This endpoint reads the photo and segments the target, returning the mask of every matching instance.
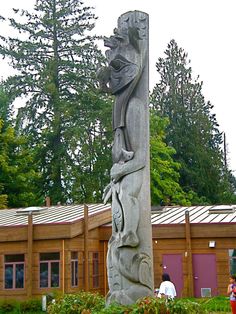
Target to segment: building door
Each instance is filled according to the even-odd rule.
[[[177,295],[177,297],[181,297],[182,296],[183,284],[183,280],[182,261],[182,255],[180,254],[164,254],[162,257],[162,265],[163,273],[167,273],[170,275],[171,281],[175,284]]]
[[[197,297],[205,297],[216,296],[217,294],[217,286],[216,263],[216,259],[215,254],[193,254],[193,269],[194,291],[194,296]]]

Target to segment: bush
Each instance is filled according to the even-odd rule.
[[[32,314],[37,314],[46,313],[41,311],[41,301],[39,300],[30,300],[21,302],[12,300],[6,300],[4,301],[0,301],[0,314],[6,314],[4,313],[15,314],[25,314],[23,313]]]
[[[88,314],[92,313],[92,311],[100,310],[105,307],[105,302],[103,297],[97,294],[93,294],[88,292],[87,293],[83,292],[78,293],[80,294],[68,294],[63,297],[56,298],[54,303],[51,303],[48,307],[47,312],[50,314]]]
[[[190,313],[195,314],[199,314],[210,313],[205,309],[197,302],[193,300],[185,299],[176,299],[176,300],[169,302],[168,306],[169,310],[169,313],[178,314],[188,314]]]
[[[51,314],[101,314],[149,314],[190,314],[188,313],[196,314],[200,314],[209,313],[198,303],[191,300],[185,299],[178,299],[171,301],[167,301],[166,299],[162,299],[151,297],[146,297],[139,300],[134,304],[129,306],[123,306],[116,304],[112,304],[105,308],[105,301],[103,297],[96,294],[88,293],[84,292],[76,295],[65,295],[64,297],[60,297],[56,299],[54,304],[51,304],[48,308],[48,313]]]
[[[17,313],[19,306],[19,305],[16,301],[12,300],[5,300],[0,302],[0,314],[5,313]]]
[[[28,300],[30,301],[25,301],[20,303],[20,312],[23,313],[30,313],[28,312],[36,313],[41,311],[41,306],[42,308],[41,301],[39,300]]]
[[[229,298],[222,296],[217,296],[219,297],[215,297],[201,300],[201,304],[202,308],[203,308],[209,312],[231,312]]]
[[[104,297],[96,294],[82,292],[75,295],[65,295],[56,298],[55,303],[50,304],[48,308],[48,314],[125,314],[199,314],[203,314],[220,311],[221,312],[230,312],[230,306],[228,298],[222,297],[217,297],[205,299],[186,298],[171,300],[162,299],[151,297],[146,297],[139,300],[134,304],[129,306],[123,306],[115,303],[105,308],[105,302]]]

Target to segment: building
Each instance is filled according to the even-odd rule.
[[[41,296],[53,291],[60,291],[63,293],[72,293],[79,290],[104,291],[104,272],[106,253],[104,244],[99,239],[99,227],[103,224],[111,221],[111,217],[110,206],[100,205],[85,206],[81,205],[65,206],[54,206],[47,208],[31,208],[20,210],[11,209],[7,210],[0,210],[0,299],[5,298],[23,299]]]
[[[106,257],[108,241],[111,234],[111,214],[110,205],[97,204],[93,205],[54,206],[42,208],[14,209],[0,210],[0,299],[5,298],[23,299],[40,296],[55,291],[59,291],[63,293],[71,293],[81,290],[97,291],[105,295],[108,291],[106,272]],[[163,207],[152,211],[153,250],[155,287],[159,287],[162,272],[168,272],[177,288],[178,296],[203,296],[226,295],[229,273],[236,273],[236,214],[234,206],[222,206]]]

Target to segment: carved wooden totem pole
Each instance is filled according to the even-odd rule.
[[[148,14],[137,11],[131,11],[120,16],[118,20],[118,26],[114,31],[113,35],[105,39],[104,44],[111,49],[106,51],[108,66],[99,70],[99,77],[101,85],[115,95],[115,100],[113,108],[113,124],[114,138],[112,152],[113,165],[110,172],[111,182],[105,189],[104,198],[105,203],[112,196],[112,235],[109,241],[108,248],[107,263],[109,290],[107,297],[107,305],[115,301],[121,304],[132,304],[139,298],[153,294],[152,238],[150,211],[149,136],[149,121],[148,98],[149,89],[148,48]]]

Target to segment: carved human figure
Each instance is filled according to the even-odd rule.
[[[114,138],[112,150],[113,165],[110,172],[111,182],[104,192],[104,202],[112,195],[112,236],[109,242],[107,261],[108,271],[109,292],[107,298],[107,303],[114,301],[124,304],[134,303],[141,296],[152,294],[153,289],[152,266],[152,254],[150,250],[150,242],[145,249],[145,238],[151,233],[145,231],[142,237],[143,232],[149,222],[141,206],[145,206],[144,197],[144,192],[149,190],[142,185],[148,184],[147,180],[148,146],[148,125],[145,121],[147,114],[147,100],[148,90],[147,77],[148,73],[147,69],[148,63],[147,57],[148,43],[147,33],[148,29],[148,17],[145,13],[134,11],[122,15],[118,21],[118,28],[114,30],[114,35],[105,39],[105,45],[111,49],[106,52],[109,66],[100,70],[101,85],[112,92],[115,96],[115,100],[113,108],[113,124]]]

